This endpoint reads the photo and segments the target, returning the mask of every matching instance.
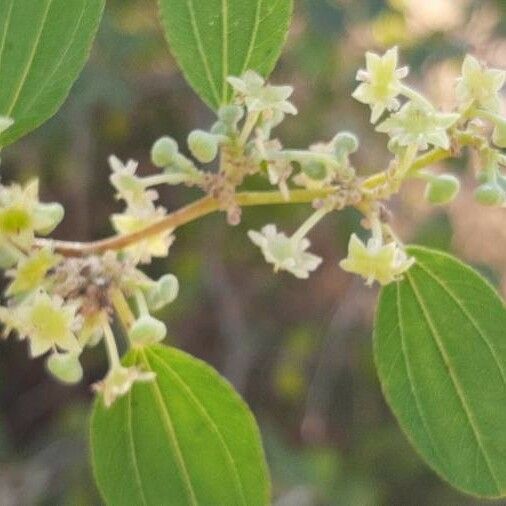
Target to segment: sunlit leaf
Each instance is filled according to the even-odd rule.
[[[162,21],[171,49],[190,84],[206,103],[214,109],[230,99],[230,88],[225,81],[229,75],[240,76],[247,70],[254,70],[265,76],[271,72],[279,56],[288,28],[294,0],[159,0]]]
[[[0,136],[0,147],[9,144],[37,127],[53,115],[62,104],[88,57],[89,51],[100,20],[104,5],[104,0],[0,0],[0,115],[12,118],[16,123]]]
[[[117,400],[108,410],[99,398],[96,403],[91,424],[91,441],[95,474],[98,485],[107,504],[115,506],[174,505],[266,506],[269,502],[269,479],[258,430],[252,414],[231,386],[208,365],[178,350],[160,346],[156,346],[131,353],[125,362],[137,364],[156,373],[156,381],[136,384],[128,395]]]
[[[416,258],[416,263],[401,282],[387,286],[382,292],[377,315],[374,344],[377,369],[385,395],[402,428],[418,451],[434,470],[456,487],[471,494],[489,497],[498,497],[506,494],[506,310],[503,302],[489,284],[477,273],[449,255],[413,246],[408,252]]]

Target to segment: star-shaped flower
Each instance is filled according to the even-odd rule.
[[[369,52],[366,53],[366,70],[362,69],[357,72],[357,80],[363,81],[355,90],[352,95],[357,100],[365,104],[370,105],[372,111],[371,118],[371,123],[376,123],[385,110],[397,110],[400,104],[396,97],[401,93],[401,80],[408,75],[408,67],[397,68],[398,62],[398,49],[395,47],[390,49],[382,56]]]
[[[260,248],[266,261],[274,265],[274,271],[284,270],[289,272],[300,279],[307,279],[310,272],[314,271],[320,264],[323,259],[306,251],[310,245],[310,241],[304,237],[300,239],[296,236],[288,237],[282,232],[278,232],[275,225],[271,224],[263,227],[261,232],[253,231],[249,231],[248,235],[252,242]]]
[[[167,257],[168,251],[174,240],[171,230],[166,232],[151,236],[128,247],[124,250],[134,263],[150,263],[153,257]],[[161,220],[166,215],[166,211],[162,206],[150,211],[138,213],[127,210],[125,213],[112,215],[111,220],[116,231],[121,234],[128,234],[136,232],[144,228]]]
[[[38,191],[38,180],[33,180],[23,187],[17,184],[6,186],[0,185],[0,236],[4,236],[24,248],[28,248],[33,241],[34,233],[45,235],[53,230],[61,220],[64,214],[62,206],[56,203],[52,204],[44,204],[39,202]]]
[[[375,281],[379,282],[382,286],[399,279],[403,273],[409,269],[414,263],[414,258],[409,258],[404,251],[395,242],[391,242],[385,245],[379,240],[372,238],[368,241],[367,246],[353,233],[349,242],[348,257],[340,262],[340,267],[345,271],[357,274],[366,279],[366,284],[370,285]]]
[[[249,70],[241,77],[229,77],[227,81],[244,101],[247,107],[249,112],[277,111],[287,114],[297,114],[297,109],[287,100],[293,94],[293,88],[290,86],[273,86],[265,83],[264,79],[254,71]]]
[[[11,296],[36,290],[40,287],[49,270],[55,267],[61,261],[61,256],[57,255],[49,248],[42,248],[34,252],[29,256],[19,262],[16,269],[6,272],[13,280],[6,292],[7,296]]]
[[[76,329],[79,325],[79,318],[75,316],[78,309],[78,304],[65,303],[60,296],[51,296],[41,290],[15,308],[0,308],[0,320],[5,324],[7,328],[16,330],[22,339],[28,338],[30,343],[30,353],[33,358],[37,357],[56,347],[61,350],[71,352],[80,352],[80,347],[75,334]]]
[[[417,145],[420,150],[427,149],[429,144],[446,149],[450,148],[450,140],[447,131],[459,119],[459,115],[454,113],[440,113],[430,107],[430,109],[412,101],[410,101],[403,106],[398,112],[393,114],[379,125],[375,129],[380,132],[386,133],[401,146]]]
[[[118,397],[126,395],[130,390],[135,382],[146,382],[153,381],[156,376],[153,372],[145,372],[136,367],[129,367],[127,368],[119,365],[112,368],[104,379],[93,386],[94,391],[102,394],[105,406],[110,407]]]
[[[506,71],[495,69],[488,69],[483,65],[473,56],[467,55],[464,60],[462,67],[462,76],[457,80],[456,93],[458,99],[461,104],[463,109],[470,107],[473,103],[480,108],[492,112],[498,112],[500,107],[499,91],[503,86],[506,80]]]
[[[138,166],[138,161],[130,160],[125,164],[115,156],[110,156],[109,161],[112,172],[110,179],[111,183],[117,191],[116,198],[123,199],[132,209],[145,209],[153,206],[153,202],[158,199],[158,193],[154,190],[147,190],[142,178],[138,177],[136,173]]]

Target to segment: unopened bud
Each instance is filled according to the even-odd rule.
[[[506,148],[506,118],[498,118],[495,122],[495,127],[492,134],[492,139],[495,145],[500,148]]]
[[[359,141],[357,137],[353,133],[349,132],[341,132],[336,135],[332,141],[335,147],[336,153],[338,156],[344,153],[349,154],[353,153],[357,151],[359,146]]]
[[[307,162],[301,163],[301,168],[305,175],[314,180],[323,180],[327,175],[327,168],[325,164],[321,161],[317,160],[312,160]]]
[[[165,136],[156,141],[153,146],[151,152],[151,159],[153,164],[158,167],[161,168],[165,167],[173,163],[175,157],[178,153],[178,145],[176,141],[172,138],[168,136]]]
[[[54,352],[47,360],[46,365],[49,372],[56,378],[66,384],[75,384],[81,381],[83,374],[83,370],[77,355],[72,353],[58,353]]]
[[[225,125],[235,127],[239,121],[244,117],[244,111],[242,107],[235,105],[225,105],[219,109],[218,113],[218,117]]]
[[[188,146],[193,156],[202,163],[210,163],[215,159],[218,153],[218,140],[216,136],[202,130],[195,130],[188,136]]]
[[[490,182],[481,185],[477,187],[474,193],[475,200],[479,203],[483,205],[490,206],[499,206],[505,203],[506,199],[506,194],[499,184],[495,182]]]
[[[454,200],[458,193],[460,188],[460,182],[455,176],[448,174],[441,174],[443,175],[436,176],[428,182],[425,191],[425,199],[432,204],[436,205],[440,205],[448,203]]]
[[[151,311],[157,311],[174,301],[177,297],[179,290],[179,283],[177,277],[171,274],[168,274],[163,276],[157,281],[155,285],[148,290],[145,295],[148,306]]]
[[[63,219],[64,215],[64,207],[58,203],[38,203],[34,211],[35,229],[40,235],[47,235],[53,232]]]
[[[129,338],[132,344],[140,346],[152,344],[160,342],[166,337],[167,331],[165,324],[159,320],[149,315],[144,315],[134,322],[129,332]]]

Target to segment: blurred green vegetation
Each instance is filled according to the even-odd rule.
[[[337,268],[352,230],[358,229],[359,217],[350,210],[327,220],[312,234],[314,249],[326,262],[305,284],[284,274],[275,276],[246,238],[246,231],[272,221],[291,231],[309,211],[305,207],[246,209],[240,227],[228,229],[223,216],[213,216],[179,230],[170,257],[149,267],[151,275],[172,272],[180,278],[181,296],[163,315],[171,332],[170,342],[212,363],[233,382],[251,405],[261,426],[272,471],[276,506],[477,505],[486,503],[462,496],[437,478],[418,458],[401,433],[383,401],[372,361],[371,325],[376,289],[368,289]],[[169,134],[184,144],[186,134],[193,128],[210,126],[213,116],[186,85],[169,53],[158,24],[154,0],[110,0],[91,59],[62,111],[46,125],[3,153],[2,177],[4,181],[40,176],[43,198],[62,201],[68,211],[57,237],[86,240],[110,234],[108,215],[119,208],[108,183],[107,155],[139,159],[142,173],[154,171],[149,162],[149,147],[160,135]],[[351,99],[356,70],[363,65],[363,52],[399,45],[403,61],[411,66],[410,80],[445,108],[452,107],[448,86],[458,70],[459,60],[468,50],[497,66],[506,67],[506,2],[502,0],[390,0],[298,0],[291,35],[272,81],[294,84],[299,116],[287,120],[278,133],[287,146],[298,146],[329,138],[338,130],[354,130],[364,141],[355,162],[366,173],[382,169],[388,161],[384,137],[374,132],[368,122],[369,110]],[[93,350],[86,355],[86,377],[80,388],[61,387],[44,374],[43,361],[28,361],[25,344],[12,339],[1,344],[0,364],[0,505],[100,505],[88,464],[86,427],[91,396],[89,385],[104,374],[106,367],[103,350]],[[476,265],[484,266],[496,284],[505,287],[505,254],[494,254],[497,244],[486,245],[484,239],[504,228],[501,219],[489,219],[477,235],[471,218],[480,212],[466,191],[452,208],[433,211],[421,201],[421,188],[415,184],[392,203],[397,228],[404,239],[456,252]],[[171,210],[195,198],[195,192],[178,188],[161,191],[163,204]],[[464,170],[467,162],[458,162],[454,170]]]

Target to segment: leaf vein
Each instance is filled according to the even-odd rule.
[[[454,389],[459,400],[469,426],[479,448],[487,468],[499,494],[501,493],[501,488],[500,483],[492,467],[487,453],[483,445],[481,434],[476,424],[473,413],[468,405],[467,401],[459,381],[456,376],[449,357],[442,343],[441,337],[428,311],[425,303],[411,275],[407,272],[406,277],[429,328],[433,339],[440,354],[447,367]]]
[[[197,22],[194,4],[192,0],[188,0],[188,8],[190,16],[190,21],[197,46],[197,49],[202,61],[211,90],[218,104],[220,103],[220,98],[215,83],[213,79],[212,74],[206,54],[204,50],[203,44]]]
[[[179,445],[171,417],[164,402],[160,388],[156,379],[149,383],[155,395],[156,401],[160,409],[163,424],[170,443],[174,450],[178,467],[187,491],[189,504],[193,506],[198,506],[198,504],[195,493],[184,458]],[[142,353],[144,359],[150,370],[153,370],[146,354]]]
[[[171,374],[180,385],[186,395],[194,404],[204,417],[210,428],[218,437],[220,444],[225,452],[226,457],[230,464],[236,485],[243,505],[247,504],[244,493],[244,488],[238,472],[236,463],[232,454],[220,430],[200,400],[195,394],[191,388],[172,367],[161,359],[154,352],[150,352],[154,359]]]
[[[40,28],[37,34],[32,48],[26,65],[21,76],[21,79],[15,92],[10,106],[7,112],[8,117],[12,112],[24,87],[30,73],[32,69],[32,64],[34,59],[42,37],[47,19],[52,5],[54,0],[48,0],[40,25]]]

